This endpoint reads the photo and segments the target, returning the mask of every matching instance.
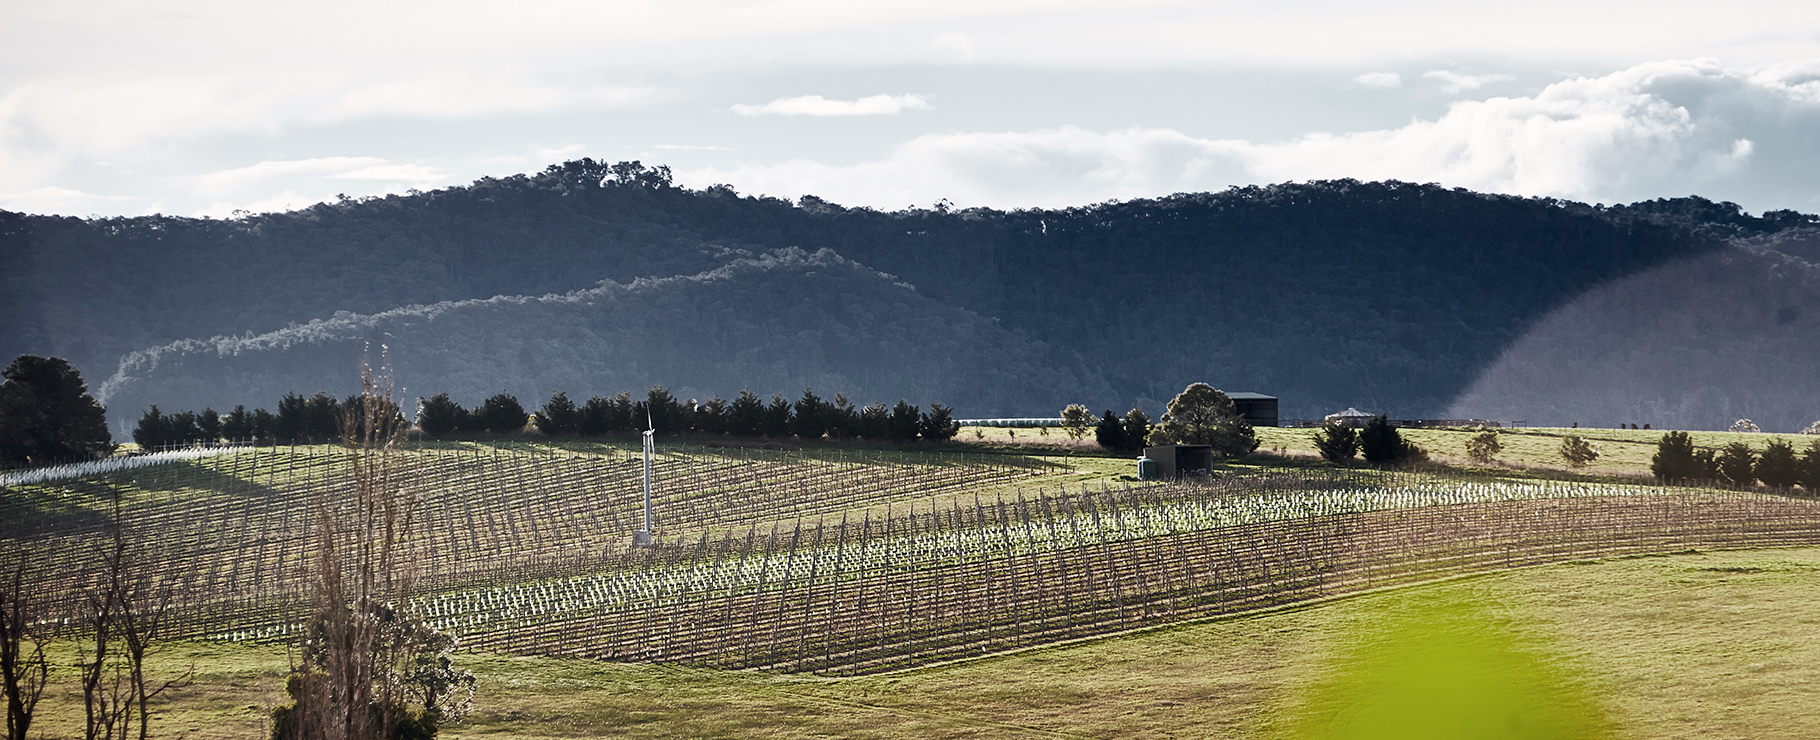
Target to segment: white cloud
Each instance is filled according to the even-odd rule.
[[[450,178],[449,174],[437,168],[413,164],[377,164],[351,171],[338,173],[332,176],[338,179],[375,180],[417,183],[425,185],[433,185],[445,182]]]
[[[978,45],[972,37],[963,33],[945,33],[935,37],[931,42],[932,47],[951,53],[963,61],[972,61],[978,56]]]
[[[204,193],[230,193],[244,191],[261,182],[275,178],[297,175],[313,175],[336,176],[349,172],[387,165],[386,160],[375,157],[334,156],[299,160],[269,160],[242,167],[214,172],[189,179],[194,188]]]
[[[684,151],[737,151],[736,149],[722,146],[702,145],[662,144],[652,145],[653,149],[661,150]]]
[[[849,166],[829,165],[807,160],[795,160],[772,166],[746,166],[727,170],[708,168],[677,173],[679,180],[697,186],[726,181],[743,191],[793,197],[811,193],[844,204],[896,209],[915,204],[928,205],[943,197],[962,205],[1027,206],[1059,206],[1215,187],[1246,177],[1241,159],[1246,143],[1199,140],[1167,129],[1133,129],[1102,133],[1067,127],[1029,132],[930,134],[899,145],[887,159]]]
[[[1402,82],[1401,77],[1398,73],[1390,72],[1373,72],[1360,75],[1354,78],[1354,83],[1364,87],[1378,89],[1388,89],[1400,87]]]
[[[1433,70],[1423,74],[1424,78],[1438,81],[1443,92],[1450,94],[1477,89],[1491,83],[1515,80],[1513,76],[1505,74],[1480,75],[1475,76],[1444,70]]]
[[[744,191],[794,197],[810,193],[844,204],[896,208],[948,198],[960,205],[1055,206],[1285,180],[1348,178],[1437,182],[1484,191],[1614,202],[1697,193],[1774,207],[1807,207],[1820,202],[1820,136],[1820,63],[1751,70],[1726,69],[1711,61],[1649,63],[1603,77],[1570,79],[1550,85],[1534,96],[1455,102],[1439,120],[1413,122],[1400,128],[1339,134],[1307,134],[1281,143],[1200,139],[1169,129],[1136,128],[1102,133],[1071,127],[1020,132],[931,134],[903,143],[883,159],[843,167],[806,160],[680,172],[678,180],[700,186],[724,181]]]
[[[335,156],[297,160],[272,160],[184,179],[183,184],[197,196],[210,199],[208,205],[195,211],[195,215],[226,217],[238,210],[257,212],[293,210],[326,200],[347,188],[349,180],[373,184],[380,193],[395,193],[447,184],[453,176],[439,168],[416,163],[393,162],[379,157]]]
[[[812,95],[777,99],[762,105],[735,104],[730,109],[742,116],[776,115],[795,116],[844,116],[895,115],[904,110],[927,110],[931,108],[925,96],[909,94],[893,96],[881,94],[848,101],[826,99],[818,95]]]
[[[53,186],[44,186],[23,191],[0,193],[0,209],[29,213],[88,214],[106,214],[119,211],[123,204],[142,200],[128,196],[103,196],[68,188]]]

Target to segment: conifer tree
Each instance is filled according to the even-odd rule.
[[[1781,439],[1777,439],[1770,442],[1756,463],[1754,472],[1756,478],[1768,486],[1778,488],[1789,488],[1801,483],[1801,464],[1792,445]]]
[[[1748,487],[1754,485],[1756,478],[1754,474],[1756,459],[1748,444],[1741,442],[1732,442],[1724,447],[1717,460],[1719,478],[1730,485],[1738,487]]]
[[[1396,428],[1389,423],[1386,415],[1379,415],[1368,422],[1358,435],[1360,450],[1366,460],[1372,463],[1379,464],[1421,459],[1424,453],[1420,448],[1404,439]]]
[[[959,423],[952,419],[952,409],[943,405],[931,403],[928,412],[922,415],[919,426],[919,431],[924,439],[935,442],[945,441],[954,437],[959,432]]]
[[[63,359],[20,355],[0,373],[0,462],[49,462],[57,460],[94,459],[111,453],[114,448],[107,426],[104,408],[90,395],[78,372]]]
[[[534,416],[536,427],[545,434],[553,437],[572,436],[580,433],[581,415],[574,403],[567,398],[566,393],[554,390],[549,400]]]
[[[901,399],[891,410],[888,422],[887,434],[889,439],[901,441],[908,441],[915,440],[920,432],[921,424],[921,415],[918,408]]]
[[[762,401],[748,388],[744,388],[729,405],[727,412],[727,432],[732,435],[743,437],[755,437],[761,435],[764,424],[765,409]]]
[[[447,393],[438,393],[427,399],[419,399],[416,424],[423,433],[435,438],[443,438],[462,429],[467,411],[451,399]]]
[[[1151,430],[1151,420],[1142,409],[1135,407],[1126,412],[1123,418],[1125,449],[1129,451],[1141,450],[1145,445]]]
[[[1339,464],[1348,462],[1357,456],[1360,446],[1358,435],[1352,427],[1337,423],[1328,423],[1313,435],[1313,441],[1322,457],[1329,462]]]
[[[1129,447],[1123,421],[1107,408],[1094,428],[1096,442],[1104,449],[1116,451],[1122,451]]]

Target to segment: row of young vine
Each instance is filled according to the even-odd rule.
[[[404,486],[419,499],[414,537],[419,614],[472,649],[845,674],[874,671],[1249,609],[1453,573],[1601,555],[1686,548],[1820,542],[1820,511],[1815,502],[1764,495],[1544,481],[1505,481],[1358,470],[1242,476],[1163,485],[1063,489],[1045,475],[1067,469],[1035,460],[987,456],[672,450],[658,458],[660,547],[631,548],[627,535],[639,522],[640,458],[616,448],[510,450],[460,447],[402,451]],[[6,489],[6,546],[28,553],[46,588],[72,598],[96,567],[94,541],[122,522],[140,543],[138,557],[178,593],[172,633],[232,640],[269,640],[291,634],[301,618],[307,528],[316,505],[347,485],[346,459],[333,447],[249,449],[74,480],[48,481]]]

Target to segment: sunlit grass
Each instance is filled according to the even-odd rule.
[[[1397,737],[1747,738],[1772,740],[1820,738],[1820,548],[1683,554],[1555,565],[1382,592],[1251,617],[1207,621],[889,675],[840,680],[535,657],[464,655],[459,662],[481,677],[475,715],[442,737],[542,738],[575,737],[678,738],[722,737],[987,738],[1050,737],[1236,738]],[[266,730],[262,715],[277,697],[289,658],[281,646],[181,643],[165,652],[154,669],[162,675],[196,665],[197,683],[173,692],[152,726],[156,737],[260,738]],[[80,737],[82,708],[64,648],[59,683],[42,708],[45,737]]]

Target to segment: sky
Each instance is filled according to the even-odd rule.
[[[812,194],[847,206],[1061,207],[1244,185],[1332,178],[1391,179],[1605,204],[1696,194],[1758,212],[1781,208],[1820,213],[1820,3],[1776,2],[1332,2],[927,0],[916,3],[773,1],[296,2],[11,0],[0,6],[0,210],[80,216],[212,216],[297,209],[325,200],[450,187],[581,157],[670,165],[679,184],[791,198]]]

